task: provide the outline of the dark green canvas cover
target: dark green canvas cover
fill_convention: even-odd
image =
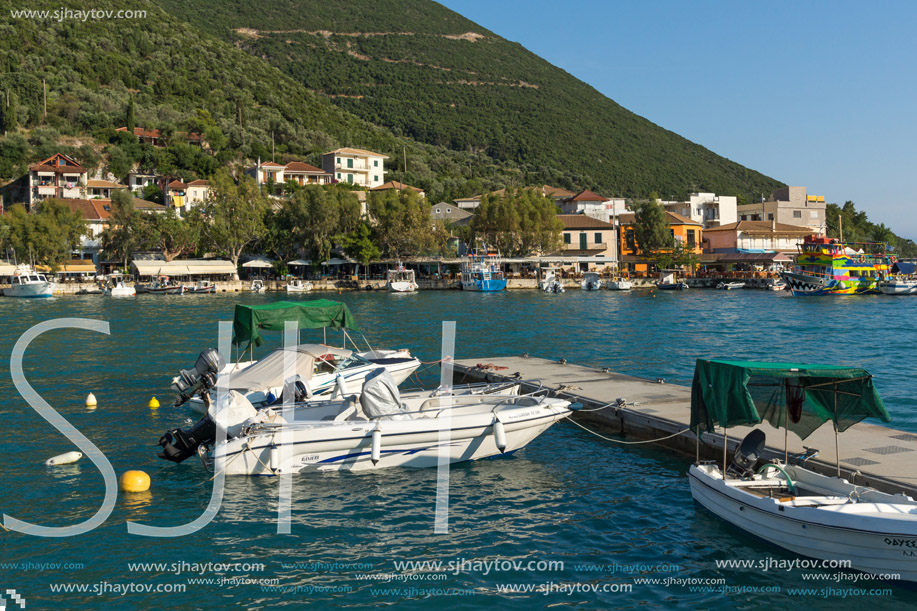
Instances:
[[[287,320],[298,323],[298,329],[314,329],[327,327],[359,330],[351,313],[344,303],[323,299],[302,302],[293,302],[281,301],[263,305],[252,306],[237,304],[235,308],[233,327],[233,344],[248,347],[249,343],[257,347],[264,343],[260,330],[282,331]]]
[[[865,369],[842,366],[697,359],[693,382],[691,405],[691,428],[713,431],[715,426],[726,427],[755,424],[765,421],[778,428],[785,427],[804,439],[825,422],[834,420],[840,432],[868,417],[878,418],[884,422],[891,420],[882,400],[873,384],[872,376]]]

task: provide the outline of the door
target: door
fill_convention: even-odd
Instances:
[[[582,250],[587,250],[587,234],[583,232],[582,231],[579,235],[579,249]]]

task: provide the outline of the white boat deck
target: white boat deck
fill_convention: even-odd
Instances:
[[[593,428],[597,425],[625,433],[631,438],[656,439],[687,428],[690,420],[690,388],[586,367],[531,357],[495,357],[455,361],[455,383],[479,381],[488,375],[495,381],[518,374],[523,383],[536,386],[539,382],[559,396],[576,400],[591,408],[615,402],[620,397],[628,403],[624,408],[609,407],[598,412],[582,412],[575,415],[576,420]],[[859,472],[851,483],[871,486],[889,493],[903,492],[917,499],[917,434],[862,422],[838,436],[841,474],[849,480],[851,474]],[[807,467],[827,475],[835,475],[835,437],[830,424],[825,424],[803,442],[791,432],[788,437],[789,454],[804,452],[803,445],[820,450],[818,457],[807,461]],[[767,434],[767,458],[784,458],[784,432],[762,422],[758,427]],[[706,445],[702,450],[702,457],[722,461],[723,435],[705,433],[702,438]],[[694,455],[695,441],[693,434],[689,432],[661,443]],[[732,427],[728,433],[729,459],[737,444],[753,427]],[[479,363],[507,368],[494,370],[476,368]]]

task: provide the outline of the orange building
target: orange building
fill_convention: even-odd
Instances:
[[[617,217],[620,226],[618,251],[619,255],[619,266],[621,270],[636,273],[646,273],[651,265],[638,256],[638,246],[635,235],[635,214],[623,214]],[[703,225],[677,213],[665,211],[666,222],[676,242],[684,246],[686,250],[698,255],[702,254]]]

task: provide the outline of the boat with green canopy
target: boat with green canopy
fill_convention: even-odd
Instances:
[[[838,459],[835,476],[822,475],[806,467],[806,462],[818,452],[810,449],[800,456],[789,456],[786,437],[791,432],[804,440],[829,421],[835,433],[835,454],[839,457],[837,435],[868,417],[888,423],[891,419],[868,371],[861,368],[831,365],[698,359],[692,385],[690,425],[698,441],[698,460],[687,472],[694,500],[715,515],[756,536],[800,555],[821,559],[848,561],[849,567],[876,575],[898,574],[902,580],[917,581],[917,502],[903,494],[890,494],[843,480]],[[736,426],[753,426],[764,422],[784,431],[784,459],[765,460],[765,432],[756,428],[745,437],[728,463],[727,429]],[[719,426],[723,431],[723,464],[699,460],[700,434],[715,431]]]
[[[229,388],[243,394],[256,407],[267,407],[279,396],[286,378],[295,378],[309,389],[308,395],[323,396],[336,392],[357,392],[367,374],[381,367],[388,371],[397,384],[401,384],[420,367],[421,363],[406,349],[389,350],[373,349],[361,333],[366,348],[361,350],[348,331],[361,332],[354,317],[346,304],[325,299],[295,302],[281,301],[259,305],[236,304],[234,314],[232,344],[238,349],[236,362],[225,365],[220,374],[230,376]],[[288,323],[293,323],[297,333],[296,343],[275,350],[259,360],[254,360],[254,349],[265,344],[264,332],[284,331]],[[300,331],[306,329],[323,329],[323,343],[301,343]],[[202,399],[180,391],[179,403],[190,401],[191,410],[203,413],[205,407]],[[343,336],[340,348],[328,345],[327,329],[340,330]],[[246,351],[250,354],[248,362],[240,360]],[[354,349],[347,349],[348,340]]]

